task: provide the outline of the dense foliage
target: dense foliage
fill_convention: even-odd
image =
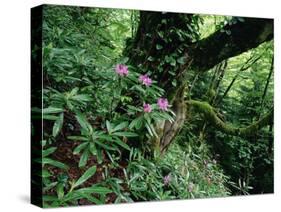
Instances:
[[[199,15],[188,17],[190,24],[177,29],[176,23],[170,22],[176,27],[164,36],[168,44],[159,43],[150,57],[143,53],[143,62],[135,58],[132,47],[138,34],[138,28],[141,17],[137,11],[54,6],[45,6],[43,16],[43,73],[44,77],[43,100],[43,116],[44,138],[41,142],[43,150],[42,158],[35,159],[38,163],[42,162],[43,192],[44,207],[110,203],[225,196],[240,194],[273,192],[273,121],[265,127],[254,131],[250,136],[239,136],[228,134],[218,129],[210,121],[213,116],[206,116],[196,112],[196,108],[188,107],[182,130],[177,132],[172,144],[163,151],[159,145],[160,133],[158,123],[175,123],[178,116],[174,111],[174,106],[170,103],[173,96],[170,91],[180,86],[175,65],[185,63],[183,50],[187,46],[176,43],[173,39],[179,39],[189,44],[209,36],[217,30],[227,34],[232,32],[223,30],[224,26],[244,22],[244,18]],[[207,72],[190,71],[183,80],[188,83],[189,91],[184,91],[187,105],[192,104],[190,98],[204,102],[201,109],[211,108],[209,112],[213,112],[224,122],[232,123],[231,127],[238,126],[247,126],[259,120],[273,107],[273,42],[269,41],[242,54],[223,61]],[[163,73],[168,66],[170,78],[176,78],[165,85],[160,82],[159,73]],[[170,41],[173,45],[169,57],[162,50],[168,47]],[[42,112],[39,108],[33,108],[34,115]],[[146,63],[158,61],[157,67]],[[169,25],[169,18],[168,23],[162,20],[162,24]],[[162,28],[159,27],[160,38]]]

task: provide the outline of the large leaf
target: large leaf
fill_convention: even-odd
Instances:
[[[106,121],[106,127],[108,132],[111,133],[112,127],[111,129],[111,124],[107,119]]]
[[[148,132],[151,137],[155,136],[154,131],[151,129],[150,124],[146,123],[145,122],[145,126],[148,131]]]
[[[53,137],[56,137],[62,128],[63,124],[64,117],[64,113],[61,113],[55,122],[53,128],[52,133]]]
[[[87,141],[90,140],[86,137],[82,136],[68,136],[67,138],[71,140],[80,141]]]
[[[127,137],[136,137],[139,135],[133,132],[116,132],[114,133],[113,134],[113,135]]]
[[[87,163],[89,155],[89,151],[86,149],[83,153],[80,158],[79,165],[79,167],[84,167]]]
[[[90,151],[92,155],[97,155],[97,151],[96,147],[94,143],[90,143],[89,147],[89,151]]]
[[[44,178],[46,178],[52,176],[52,175],[48,170],[44,169],[42,171],[42,175],[40,175]]]
[[[83,101],[87,102],[88,101],[92,101],[92,99],[89,95],[83,94],[79,94],[81,95],[76,95],[71,98],[74,100],[79,101]]]
[[[45,114],[60,113],[64,111],[64,109],[62,108],[57,108],[53,107],[49,106],[51,107],[45,108],[42,110],[42,113]]]
[[[130,148],[127,144],[117,137],[114,141],[115,143],[124,148],[130,151]]]
[[[56,192],[57,192],[58,199],[62,199],[64,195],[64,184],[63,183],[59,183],[56,188]]]
[[[84,114],[80,113],[81,112],[76,112],[76,118],[81,127],[89,133],[92,133],[93,130],[91,125],[90,124],[87,120]]]
[[[113,140],[112,136],[108,135],[97,135],[98,137],[98,139],[103,140],[109,141],[113,141]],[[97,140],[96,139],[93,135],[93,140]]]
[[[129,128],[131,129],[135,128],[136,129],[140,129],[142,127],[143,121],[143,117],[141,116],[135,119],[130,123]]]
[[[45,157],[53,153],[53,151],[54,153],[57,148],[55,147],[51,147],[47,149],[42,151],[42,157]]]
[[[68,166],[58,161],[48,158],[44,158],[42,159],[42,163],[43,165],[47,164],[63,169],[68,169]]]
[[[82,184],[94,175],[96,171],[96,166],[93,166],[87,170],[74,184],[73,187],[74,188]]]
[[[77,200],[83,198],[83,196],[81,195],[82,194],[74,191],[72,192],[70,192],[64,196],[63,200],[64,202]]]
[[[119,130],[123,129],[128,126],[128,122],[123,122],[119,124],[115,127],[114,128],[112,131],[112,132],[121,131]]]
[[[90,194],[86,193],[78,192],[78,194],[79,194],[84,198],[85,198],[91,202],[97,204],[97,205],[104,204],[105,204],[105,201],[100,200],[94,197]]]
[[[97,140],[94,142],[105,149],[110,150],[116,150],[116,148],[112,147],[107,144],[104,143]]]
[[[92,193],[97,194],[107,194],[112,192],[112,190],[108,188],[100,186],[94,185],[93,186],[85,188],[83,188],[76,190],[78,192],[92,194]]]
[[[81,150],[85,149],[89,144],[90,143],[87,142],[83,143],[79,145],[73,150],[73,154],[79,154]]]

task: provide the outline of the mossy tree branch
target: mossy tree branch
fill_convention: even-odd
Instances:
[[[209,103],[194,100],[190,100],[186,103],[190,106],[194,108],[196,112],[203,114],[208,122],[212,124],[220,131],[227,134],[237,136],[245,137],[249,137],[255,134],[257,131],[265,126],[269,125],[272,121],[273,117],[273,109],[257,121],[245,127],[236,127],[231,124],[227,123],[220,119],[214,109]]]

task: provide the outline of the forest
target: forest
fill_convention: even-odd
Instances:
[[[273,193],[274,126],[273,122],[274,102],[274,62],[273,19],[213,15],[209,15],[83,7],[44,5],[42,11],[42,48],[32,44],[32,61],[36,61],[39,54],[42,54],[42,67],[43,85],[42,90],[33,91],[32,95],[42,95],[43,101],[32,107],[32,137],[37,138],[36,135],[41,128],[43,135],[34,142],[40,143],[40,155],[31,162],[40,166],[37,174],[43,183],[36,185],[42,189],[42,207],[49,207],[121,203],[145,201],[223,197],[241,195]]]

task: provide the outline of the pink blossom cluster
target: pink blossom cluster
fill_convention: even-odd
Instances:
[[[144,103],[143,108],[144,112],[150,113],[152,110],[152,108],[150,104],[148,104]]]
[[[122,64],[117,64],[115,68],[116,73],[121,76],[127,76],[129,72],[127,66]],[[157,100],[157,104],[160,109],[164,111],[167,111],[169,106],[168,101],[166,98],[160,98]],[[139,80],[143,85],[147,86],[151,86],[152,82],[152,79],[147,76],[149,75],[145,74],[139,76]],[[144,103],[143,107],[143,111],[147,113],[150,113],[152,110],[152,108],[150,104],[146,103]]]
[[[144,75],[140,75],[139,77],[139,81],[142,82],[143,85],[147,86],[151,86],[152,82],[152,79],[147,76],[149,75],[146,74]]]
[[[158,107],[162,110],[167,111],[168,107],[168,100],[165,98],[159,98],[157,102]]]
[[[168,109],[169,103],[168,105],[168,100],[165,98],[159,98],[157,102],[158,107],[162,110],[165,111],[169,110]],[[152,108],[150,104],[146,103],[144,103],[143,108],[144,112],[148,112],[148,113],[152,111]]]
[[[117,64],[115,68],[116,73],[121,76],[127,76],[128,74],[128,67],[125,65],[121,64]]]
[[[164,185],[168,185],[171,181],[171,175],[169,174],[167,175],[163,178],[163,181]]]

